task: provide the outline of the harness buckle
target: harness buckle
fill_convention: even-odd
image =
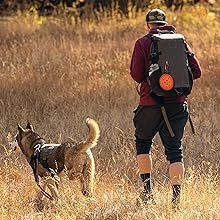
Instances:
[[[36,157],[40,152],[42,145],[40,144],[38,144],[34,146],[34,150],[35,148],[33,156]]]

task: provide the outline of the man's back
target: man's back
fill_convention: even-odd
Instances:
[[[152,42],[151,37],[152,36],[159,33],[159,31],[165,31],[163,30],[171,31],[175,33],[177,31],[176,30],[173,26],[165,25],[155,28],[156,29],[151,29],[147,35],[141,38],[136,41],[132,57],[131,64],[130,68],[132,77],[136,82],[141,83],[140,90],[140,105],[146,106],[150,106],[155,105],[157,104],[154,98],[150,95],[151,89],[146,79],[148,76],[149,71],[151,63],[150,54]],[[193,77],[195,79],[200,77],[201,73],[201,69],[199,64],[196,58],[194,56],[190,58],[189,59],[189,65],[192,71]],[[185,96],[179,96],[175,97],[169,96],[171,97],[165,97],[164,100],[165,103],[183,103],[187,100]],[[188,50],[192,53],[192,52],[191,48],[187,45]]]

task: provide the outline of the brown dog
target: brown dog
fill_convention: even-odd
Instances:
[[[33,170],[35,175],[35,179],[40,176],[44,183],[42,187],[44,191],[48,187],[54,200],[58,200],[58,194],[59,176],[63,170],[65,170],[70,180],[77,178],[81,179],[80,180],[82,193],[86,196],[91,196],[93,187],[94,173],[95,168],[93,155],[90,149],[96,145],[98,140],[100,131],[97,123],[95,120],[87,118],[86,123],[89,129],[89,134],[87,140],[76,144],[70,141],[65,143],[59,144],[45,144],[45,140],[33,131],[32,124],[28,123],[25,129],[18,125],[18,131],[15,141],[25,156],[28,162],[31,166]]]

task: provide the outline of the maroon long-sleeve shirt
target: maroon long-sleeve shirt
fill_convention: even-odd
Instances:
[[[155,105],[157,104],[155,100],[151,97],[150,92],[150,87],[146,80],[147,75],[149,71],[150,64],[150,49],[152,41],[149,37],[144,36],[136,41],[131,61],[130,69],[132,78],[137,82],[141,84],[140,89],[140,100],[139,104],[145,106],[150,106]],[[193,56],[189,58],[189,65],[191,68],[194,80],[195,79],[200,78],[201,74],[201,68],[199,63],[196,57],[194,56]],[[184,96],[175,96],[177,97],[171,96],[173,97],[165,97],[164,100],[165,103],[182,103],[186,101],[186,97]],[[158,29],[161,30],[167,30],[171,31],[176,32],[175,27],[167,25],[159,27],[156,29],[151,29],[149,33],[148,32],[149,35],[158,33]],[[187,45],[189,52],[192,52],[191,48]]]

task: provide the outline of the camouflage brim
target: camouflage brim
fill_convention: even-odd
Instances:
[[[146,22],[149,23],[160,23],[164,24],[168,23],[166,21],[166,15],[162,10],[158,9],[154,9],[150,11],[146,16]]]
[[[167,22],[165,21],[149,21],[146,23],[154,23],[167,24]]]

